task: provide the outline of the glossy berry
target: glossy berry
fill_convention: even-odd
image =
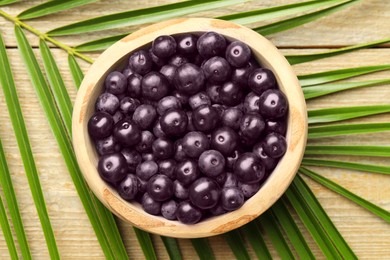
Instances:
[[[110,73],[109,73],[105,80],[105,87],[107,92],[116,95],[124,94],[126,92],[127,86],[127,79],[123,74],[118,71],[114,71]]]
[[[128,168],[127,165],[126,160],[122,154],[120,153],[114,153],[110,154],[104,155],[99,158],[98,167],[98,171],[100,176],[106,181],[112,184],[115,184],[125,178],[127,173]]]
[[[241,207],[244,203],[245,198],[241,190],[235,187],[230,187],[226,188],[223,188],[221,192],[221,202],[222,208],[223,208],[228,211],[232,211],[237,209]]]
[[[173,183],[174,193],[174,195],[176,198],[181,200],[188,199],[189,195],[189,189],[182,184],[182,183],[177,180],[176,179]]]
[[[226,180],[227,176],[227,172],[223,171],[222,173],[217,176],[213,177],[213,178],[219,185],[221,187],[223,186]]]
[[[177,163],[175,160],[171,159],[167,159],[163,160],[158,161],[158,165],[159,173],[167,176],[171,179],[174,180],[176,179],[175,172],[175,168]]]
[[[265,122],[265,133],[270,133],[275,132],[284,136],[285,136],[287,129],[287,119],[283,117],[282,118],[276,119],[267,119]]]
[[[263,142],[259,142],[253,146],[252,152],[253,152],[261,162],[265,168],[266,171],[270,171],[270,170],[274,169],[278,162],[278,160],[267,155],[264,150],[263,146],[264,144]]]
[[[262,133],[265,128],[265,124],[264,120],[259,114],[255,113],[248,113],[243,116],[240,123],[240,130],[242,134],[243,137],[249,138],[255,141],[256,140],[260,137]]]
[[[245,153],[241,155],[240,155],[236,162],[234,166],[234,173],[237,177],[238,180],[244,183],[254,183],[258,182],[264,178],[265,174],[265,169],[255,154],[251,153]]]
[[[141,138],[141,132],[139,128],[134,122],[127,118],[125,118],[117,123],[114,128],[113,133],[114,137],[121,145],[126,146],[131,146],[135,145],[140,142]]]
[[[175,39],[171,36],[167,35],[163,35],[158,37],[153,41],[152,46],[152,51],[157,57],[162,58],[166,58],[172,55],[176,52],[176,44],[177,46]]]
[[[244,105],[244,112],[247,113],[255,112],[256,113],[260,113],[259,101],[260,97],[260,96],[253,92],[251,92],[247,94],[244,100],[243,107]]]
[[[217,182],[211,178],[205,177],[201,177],[192,183],[189,189],[189,198],[192,204],[201,209],[209,209],[215,207],[218,202],[220,195],[220,188]]]
[[[125,97],[121,99],[119,108],[122,113],[126,115],[132,114],[140,104],[140,101],[137,99],[126,96]]]
[[[231,82],[225,82],[222,86],[219,93],[220,93],[220,100],[223,105],[232,106],[234,106],[240,103],[242,99],[243,95],[243,91],[242,87],[235,83]]]
[[[138,195],[139,195],[141,196],[137,196],[136,199],[141,203],[140,199],[142,200],[143,193],[144,194],[147,190],[147,181],[145,181],[141,179],[138,177],[137,176],[138,182]]]
[[[237,148],[238,142],[238,134],[232,129],[228,127],[224,126],[217,129],[212,132],[211,137],[210,144],[211,142],[211,148],[217,150],[226,156],[232,154],[235,149]]]
[[[236,175],[231,172],[227,172],[226,174],[226,178],[224,183],[222,187],[224,188],[231,187],[237,187],[238,185],[238,180]]]
[[[158,166],[156,162],[151,160],[147,160],[149,161],[145,161],[139,164],[136,169],[136,176],[145,181],[147,181],[153,176],[157,174],[158,170]]]
[[[103,155],[112,153],[119,152],[121,148],[121,147],[118,142],[114,139],[112,135],[109,136],[103,139],[96,140],[95,144],[96,148],[97,151],[99,155]]]
[[[169,220],[175,220],[176,218],[176,213],[178,205],[178,203],[174,200],[170,200],[163,203],[162,202],[161,209],[161,213],[163,217]]]
[[[248,84],[248,82],[249,76],[254,69],[258,67],[255,61],[250,61],[242,67],[232,69],[231,81],[242,86],[244,86]]]
[[[141,88],[142,76],[136,73],[129,76],[127,82],[128,80],[127,87],[127,92],[130,97],[136,98],[140,97],[141,93]]]
[[[269,89],[273,89],[276,88],[276,79],[272,71],[268,69],[264,68],[258,68],[254,70],[253,70],[249,76],[248,80],[248,84],[252,91],[259,95],[260,95],[265,91]]]
[[[200,155],[198,163],[200,169],[205,175],[210,177],[214,177],[220,174],[224,171],[225,163],[225,159],[223,155],[218,151],[214,150],[207,150]]]
[[[197,163],[191,160],[186,160],[177,164],[175,171],[176,179],[181,183],[184,185],[188,185],[192,183],[194,181],[200,176],[200,172]]]
[[[155,136],[149,131],[146,130],[141,132],[141,139],[140,141],[135,147],[136,150],[141,153],[150,152],[152,149],[152,145],[155,140]]]
[[[191,96],[188,101],[189,105],[190,106],[192,110],[194,110],[199,107],[203,105],[211,105],[211,101],[209,97],[206,93],[202,91],[203,92],[198,92],[198,93]]]
[[[138,106],[133,115],[133,121],[142,129],[149,129],[153,125],[155,120],[157,116],[157,112],[155,108],[151,105],[141,104],[143,105]]]
[[[142,161],[146,162],[144,161],[156,161],[157,159],[152,152],[145,152],[147,153],[143,153],[141,154],[142,160]]]
[[[152,215],[159,215],[161,212],[161,202],[155,201],[146,191],[142,197],[142,201],[141,204],[144,211]]]
[[[243,113],[240,109],[233,107],[229,107],[222,113],[221,120],[222,125],[229,127],[235,130],[237,130],[240,128],[240,124],[243,114]]]
[[[201,210],[192,205],[189,201],[184,201],[179,204],[177,209],[176,212],[176,216],[179,221],[185,224],[194,224],[198,222],[199,222],[202,217],[202,213]]]
[[[284,155],[287,149],[287,143],[285,137],[279,134],[275,133],[270,133],[265,137],[263,141],[263,145],[262,145],[264,150],[267,155],[273,158],[278,158]]]
[[[103,112],[97,112],[89,119],[88,124],[88,131],[91,136],[96,139],[100,139],[105,138],[111,135],[111,132],[114,126],[114,122],[112,117],[110,114]]]
[[[238,184],[238,188],[240,189],[243,194],[245,198],[249,198],[253,196],[259,191],[260,187],[261,186],[259,182],[253,183],[254,184],[243,183],[239,182]]]
[[[163,75],[164,75],[168,81],[170,85],[173,85],[174,83],[174,79],[176,72],[177,68],[178,67],[170,64],[165,64],[167,65],[162,66],[160,70],[158,71]]]
[[[224,209],[223,208],[221,204],[217,204],[215,207],[208,210],[211,215],[214,216],[218,216],[226,213],[227,211]]]
[[[161,99],[160,100],[157,105],[157,113],[161,116],[167,111],[171,109],[179,109],[182,107],[181,103],[178,98],[177,98],[173,96],[167,96]]]
[[[178,162],[182,162],[188,159],[188,158],[183,149],[182,140],[183,139],[178,139],[174,144],[174,154],[173,158]]]
[[[153,133],[157,138],[161,137],[165,137],[166,135],[162,129],[161,126],[160,122],[160,118],[159,118],[155,120],[155,123],[153,127]]]
[[[152,71],[145,75],[142,80],[142,85],[141,89],[142,95],[143,97],[154,101],[158,101],[169,93],[169,83],[165,76],[162,74],[158,72]]]
[[[193,113],[192,111],[188,111],[186,112],[188,119],[187,132],[197,131],[196,130],[196,129],[193,123]]]
[[[187,115],[183,110],[179,109],[171,109],[166,112],[161,116],[160,120],[161,128],[167,136],[180,136],[184,134],[186,130],[188,123],[188,119]]]
[[[210,58],[214,56],[223,56],[224,53],[226,49],[226,42],[225,38],[221,35],[215,32],[207,32],[200,36],[197,42],[197,48],[200,55],[205,58]]]
[[[157,139],[153,142],[152,149],[153,153],[156,158],[161,160],[162,159],[167,159],[173,156],[174,152],[174,145],[172,141],[165,137],[162,137]]]
[[[174,80],[174,84],[177,90],[186,94],[191,95],[195,94],[203,88],[205,80],[205,77],[202,69],[199,67],[191,63],[187,63],[177,68]]]
[[[102,93],[97,99],[95,106],[95,110],[99,112],[106,112],[112,115],[116,112],[119,106],[119,98],[114,95],[110,93]]]
[[[205,151],[209,149],[210,145],[210,143],[207,137],[204,133],[196,131],[195,131],[187,133],[183,138],[182,141],[183,150],[186,155],[191,158],[197,158]]]
[[[117,110],[113,116],[112,114],[113,121],[114,119],[114,124],[115,124],[123,119],[124,119],[124,114],[122,112],[118,111]]]
[[[285,115],[288,109],[287,99],[285,95],[280,91],[276,89],[272,89],[265,91],[260,97],[259,104],[260,108],[260,112],[264,117],[268,119],[269,118],[273,119],[275,118],[279,118]]]
[[[232,152],[229,156],[226,157],[226,168],[229,170],[233,170],[235,162],[236,162],[238,158],[243,152],[241,149],[236,149],[236,150]]]
[[[205,132],[208,132],[214,129],[217,125],[219,120],[219,116],[217,111],[214,107],[206,105],[203,105],[194,110],[193,115],[193,120],[192,120],[194,125],[197,130]]]
[[[197,43],[198,37],[193,34],[185,34],[181,35],[175,36],[177,44],[177,52],[181,54],[187,55],[196,53],[197,51]]]
[[[171,56],[168,61],[168,64],[172,65],[176,67],[179,67],[184,64],[189,62],[188,58],[187,58],[184,56],[180,54],[175,54]]]
[[[134,74],[134,71],[132,70],[127,66],[122,70],[122,74],[127,78],[125,79],[128,79],[130,75]]]
[[[121,181],[117,187],[118,193],[123,199],[128,200],[134,200],[138,192],[139,182],[137,177],[133,174],[127,174],[127,176]]]
[[[207,80],[212,83],[221,83],[227,80],[231,75],[231,69],[230,65],[227,60],[221,57],[216,56],[207,60],[202,66],[206,79]]]
[[[139,50],[132,54],[129,59],[129,66],[131,70],[138,74],[143,75],[147,74],[152,68],[153,64],[152,58],[148,52],[144,50]]]
[[[149,179],[147,187],[147,191],[150,196],[156,201],[164,201],[170,199],[173,195],[173,184],[172,180],[168,177],[164,175],[160,174],[156,174]]]
[[[206,93],[209,97],[213,104],[214,103],[219,103],[221,102],[220,97],[220,92],[221,86],[222,85],[218,84],[207,83],[206,86]]]
[[[141,163],[142,160],[141,155],[140,153],[133,149],[127,148],[123,148],[121,151],[122,155],[125,157],[128,167],[128,168],[131,173],[135,173],[136,171],[137,166]]]
[[[227,46],[225,56],[227,60],[232,66],[237,67],[241,67],[247,64],[249,61],[251,57],[251,50],[248,45],[240,41],[233,41]]]

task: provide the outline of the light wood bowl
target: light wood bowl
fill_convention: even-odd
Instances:
[[[245,27],[233,23],[220,20],[201,18],[184,18],[157,23],[135,32],[119,41],[105,51],[94,63],[85,77],[78,93],[73,112],[73,143],[78,162],[84,176],[89,186],[102,203],[120,218],[143,230],[161,235],[180,238],[193,238],[217,235],[237,228],[253,220],[273,205],[276,200],[281,197],[292,181],[301,162],[306,143],[307,133],[307,115],[305,101],[298,81],[292,69],[282,54],[266,39],[257,33]],[[250,46],[254,55],[262,66],[270,69],[274,72],[281,90],[286,94],[289,103],[288,126],[286,137],[288,145],[287,151],[273,172],[258,192],[253,197],[246,201],[240,209],[217,217],[209,218],[197,224],[191,225],[186,225],[176,221],[167,220],[162,217],[150,215],[143,211],[139,203],[130,203],[122,199],[115,190],[102,180],[97,172],[98,156],[87,130],[87,124],[89,119],[94,112],[94,104],[98,96],[103,90],[104,81],[109,72],[118,67],[123,67],[128,58],[130,53],[142,46],[152,42],[157,36],[191,32],[196,33],[209,31],[215,31],[223,35],[227,38],[241,40]]]

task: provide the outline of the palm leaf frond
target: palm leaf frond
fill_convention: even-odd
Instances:
[[[258,225],[253,221],[247,224],[241,228],[243,233],[248,241],[251,245],[258,259],[272,260],[272,257],[269,251],[263,238],[263,236]]]
[[[386,157],[390,157],[390,146],[369,146],[355,145],[351,146],[327,145],[326,146],[322,145],[306,145],[305,155],[338,155],[361,156],[365,156]]]
[[[183,260],[182,255],[177,239],[169,237],[161,236],[161,238],[167,251],[170,258],[171,259]]]
[[[69,54],[68,57],[68,62],[69,66],[73,81],[77,89],[80,87],[82,80],[84,77],[84,75],[77,61],[73,55]]]
[[[215,255],[214,257],[213,251],[207,238],[199,238],[195,239],[191,239],[191,242],[198,256],[201,260],[215,260]]]
[[[4,238],[6,242],[11,259],[18,259],[18,255],[14,241],[11,229],[3,202],[1,196],[0,197],[0,224],[3,234]]]
[[[243,237],[241,235],[238,230],[232,230],[222,235],[230,247],[236,258],[236,259],[243,260],[250,260],[250,257],[247,251]]]
[[[140,245],[146,259],[147,260],[157,260],[157,258],[150,234],[146,232],[135,227],[133,229],[135,233]]]
[[[312,127],[309,127],[308,134],[308,138],[311,139],[316,138],[331,137],[344,135],[361,134],[375,133],[376,132],[390,131],[390,123],[365,123],[361,124],[342,124],[328,125]]]

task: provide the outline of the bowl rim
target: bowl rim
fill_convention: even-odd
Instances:
[[[294,178],[302,159],[307,140],[307,114],[305,100],[297,78],[292,68],[285,58],[273,44],[261,35],[246,27],[230,22],[216,19],[204,18],[179,18],[150,25],[131,34],[118,41],[101,54],[92,65],[84,78],[77,94],[72,117],[73,147],[82,173],[90,188],[102,203],[116,215],[127,222],[143,230],[165,236],[181,238],[196,238],[217,235],[237,228],[249,222],[260,215],[275,203],[286,190]],[[253,54],[263,67],[270,68],[274,72],[280,89],[286,94],[289,104],[288,121],[286,139],[288,144],[287,151],[273,172],[255,195],[244,203],[240,209],[223,215],[206,219],[194,225],[188,225],[175,221],[166,220],[162,217],[150,215],[142,210],[138,204],[128,202],[121,198],[114,189],[102,180],[97,171],[97,154],[93,147],[87,131],[87,123],[94,110],[94,104],[89,100],[96,100],[97,95],[101,93],[105,77],[112,69],[118,67],[129,55],[134,50],[152,42],[157,36],[195,32],[206,32],[215,31],[227,37],[242,41],[250,46]]]

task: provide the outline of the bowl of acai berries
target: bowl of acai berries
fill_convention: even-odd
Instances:
[[[75,102],[73,117],[73,144],[80,168],[90,188],[103,204],[117,216],[131,224],[149,232],[172,237],[192,238],[217,235],[239,227],[258,217],[279,199],[291,183],[301,162],[307,139],[307,121],[305,101],[296,76],[283,55],[266,39],[257,33],[243,26],[221,20],[201,18],[184,18],[158,23],[141,29],[120,40],[105,51],[92,65],[82,83]]]

